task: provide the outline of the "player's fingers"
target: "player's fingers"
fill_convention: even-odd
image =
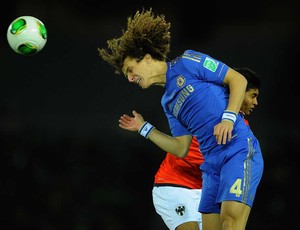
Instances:
[[[227,140],[227,131],[228,131],[226,126],[219,126],[218,131],[216,136],[217,142],[219,145],[222,144],[226,144]]]
[[[218,125],[217,124],[214,128],[214,133],[213,134],[215,137],[218,144],[221,144],[220,130],[220,126]]]
[[[222,137],[222,144],[226,144],[227,140],[227,131],[226,128],[223,132]]]
[[[130,122],[132,119],[131,117],[125,114],[121,116],[121,119],[124,121]]]
[[[126,114],[125,114],[121,116],[125,119],[129,119],[131,117]]]
[[[124,121],[120,119],[119,121],[119,125],[125,126],[126,124],[127,126],[127,122]]]
[[[123,129],[127,129],[127,126],[126,126],[121,123],[119,123],[119,127]]]
[[[218,134],[217,136],[216,134],[216,139],[218,144],[220,145],[222,143],[223,137],[223,133],[221,130]]]
[[[232,138],[232,134],[230,130],[228,130],[227,133],[227,139],[229,142]]]
[[[134,116],[140,115],[134,110],[132,111],[134,112],[132,112]]]
[[[119,122],[122,123],[120,122],[125,122],[127,120],[123,117],[120,117]]]

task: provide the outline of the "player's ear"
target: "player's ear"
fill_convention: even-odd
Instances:
[[[145,54],[144,59],[145,61],[149,63],[150,62],[152,61],[152,56],[149,54]]]

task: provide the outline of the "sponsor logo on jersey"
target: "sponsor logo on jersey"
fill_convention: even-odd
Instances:
[[[206,57],[203,64],[204,68],[205,68],[213,72],[215,72],[216,71],[219,64],[219,62],[213,59],[212,58]]]
[[[179,94],[174,105],[173,110],[172,112],[175,117],[178,117],[179,112],[182,106],[186,100],[194,91],[194,89],[192,85],[188,85],[181,89]]]

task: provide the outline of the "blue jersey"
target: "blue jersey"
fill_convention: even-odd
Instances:
[[[214,126],[221,122],[223,112],[227,109],[229,98],[229,90],[223,83],[224,79],[229,68],[226,64],[203,53],[187,50],[179,57],[168,63],[168,69],[166,75],[166,79],[165,92],[162,98],[161,102],[168,120],[172,135],[174,136],[191,135],[196,137],[200,145],[201,151],[204,157],[204,162],[200,167],[202,173],[203,183],[201,200],[198,211],[202,213],[220,213],[222,202],[230,200],[244,203],[252,207],[257,188],[262,176],[264,164],[262,154],[259,143],[249,127],[244,121],[242,114],[238,113],[232,134],[232,140],[224,144],[218,145],[214,134]]]
[[[172,135],[174,136],[191,135],[195,136],[200,144],[202,152],[204,156],[211,151],[216,152],[221,151],[227,145],[218,145],[213,134],[214,128],[221,121],[223,112],[226,110],[229,98],[229,92],[228,87],[224,86],[223,81],[229,67],[225,64],[205,54],[191,50],[186,50],[181,56],[168,63],[168,69],[166,75],[166,79],[165,92],[161,100],[161,102],[168,120]],[[249,127],[245,123],[242,116],[239,113],[232,133],[233,138],[232,140],[251,136],[252,132]]]

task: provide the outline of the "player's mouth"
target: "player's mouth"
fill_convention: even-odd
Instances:
[[[139,83],[141,79],[142,78],[138,78],[136,81],[136,84],[139,85]]]

